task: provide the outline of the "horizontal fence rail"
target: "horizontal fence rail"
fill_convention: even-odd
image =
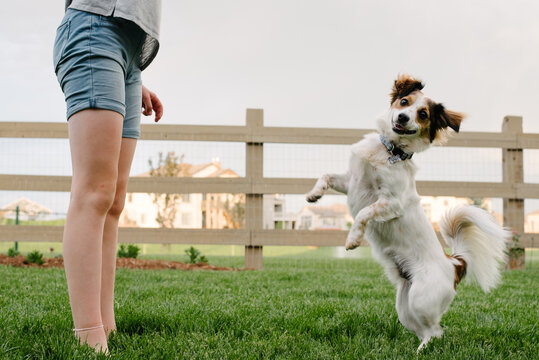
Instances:
[[[279,230],[275,229],[267,230],[226,229],[185,229],[123,227],[119,228],[119,243],[190,244],[221,245],[270,246],[343,246],[345,242],[348,231],[338,230],[316,231],[310,230]],[[39,226],[3,226],[0,235],[0,241],[41,242],[61,242],[63,231],[63,226]],[[527,247],[539,247],[539,234],[523,234],[520,239],[521,245]],[[441,236],[438,232],[439,241],[443,243]]]
[[[343,246],[347,231],[269,230],[262,229],[262,194],[304,194],[312,188],[316,180],[312,178],[267,178],[262,175],[263,143],[347,145],[354,143],[373,130],[271,127],[263,126],[263,111],[259,109],[247,109],[246,126],[153,125],[142,125],[141,140],[155,140],[237,142],[246,143],[246,176],[241,178],[172,178],[130,177],[127,192],[140,193],[225,193],[246,194],[246,228],[237,230],[140,228],[120,228],[118,241],[133,243],[220,244],[246,245],[246,267],[262,268],[262,246],[278,245]],[[445,147],[501,148],[503,152],[503,182],[417,181],[419,195],[430,196],[485,197],[500,197],[504,199],[504,224],[521,234],[520,244],[527,247],[538,246],[535,239],[539,234],[524,234],[523,199],[539,199],[539,184],[523,183],[522,149],[539,149],[539,134],[522,134],[522,117],[507,116],[504,120],[501,133],[477,132],[462,132],[450,139]],[[0,190],[25,191],[47,191],[66,192],[70,190],[71,176],[12,175],[0,174]],[[0,122],[0,138],[64,139],[68,137],[67,123],[19,122]],[[63,226],[0,226],[0,241],[62,241]]]
[[[366,134],[375,131],[362,129],[299,128],[287,127],[263,127],[252,129],[248,126],[181,125],[164,125],[142,124],[141,129],[141,135],[140,140],[210,141],[221,142],[266,143],[317,144],[346,145],[355,143]],[[486,148],[530,149],[539,149],[539,134],[476,132],[462,132],[450,139],[444,146],[455,147]],[[0,137],[9,138],[68,138],[67,123],[21,122],[0,122]]]
[[[131,177],[127,189],[128,193],[220,193],[269,194],[302,194],[311,190],[317,178],[267,178],[251,180],[247,178],[174,178]],[[486,197],[519,198],[539,199],[539,184],[515,184],[484,182],[420,181],[416,182],[419,195],[426,196]],[[53,191],[66,192],[70,191],[71,181],[71,176],[4,175],[0,175],[0,189],[16,191]],[[329,189],[328,194],[338,194]]]

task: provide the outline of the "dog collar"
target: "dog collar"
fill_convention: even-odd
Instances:
[[[404,161],[408,159],[412,159],[413,153],[410,154],[403,151],[402,149],[391,142],[382,134],[380,134],[380,140],[387,150],[392,156],[388,157],[388,161],[392,164],[393,164],[399,161]]]

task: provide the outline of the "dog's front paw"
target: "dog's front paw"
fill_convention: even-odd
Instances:
[[[361,224],[361,225],[357,227],[353,227],[351,231],[349,233],[346,240],[345,247],[346,250],[352,250],[360,246],[360,244],[364,236],[365,229],[365,225]]]
[[[352,250],[358,247],[360,244],[362,237],[363,236],[357,236],[351,232],[350,232],[346,240],[345,247],[346,250]]]
[[[345,248],[347,250],[352,250],[358,247],[361,244],[357,241],[347,239],[346,241]]]
[[[318,192],[312,191],[306,195],[306,200],[311,203],[314,203],[318,201],[322,196],[322,192]]]

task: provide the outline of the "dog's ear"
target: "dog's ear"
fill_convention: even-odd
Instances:
[[[465,114],[460,112],[453,111],[446,109],[443,113],[443,117],[444,116],[447,123],[447,126],[454,130],[455,132],[459,132],[461,121],[465,118]]]
[[[404,97],[417,90],[421,90],[424,88],[424,84],[419,80],[407,74],[403,74],[398,76],[394,83],[391,94],[390,93],[391,101],[391,105],[398,99]]]
[[[455,131],[455,132],[459,132],[461,122],[465,118],[465,114],[458,112],[446,109],[441,103],[436,103],[431,107],[430,130],[430,141],[433,142],[436,138],[440,130],[444,130],[448,127]]]

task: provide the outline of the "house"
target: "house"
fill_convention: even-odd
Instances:
[[[52,211],[44,206],[26,198],[22,197],[8,204],[0,209],[0,214],[3,214],[3,217],[7,219],[17,219],[17,206],[19,210],[18,219],[22,221],[40,221],[51,220],[53,215]]]
[[[126,199],[124,210],[120,218],[120,226],[141,227],[205,228],[236,228],[243,227],[245,203],[243,194],[202,194],[198,193],[190,194],[167,194],[163,194],[129,193]],[[229,169],[222,169],[220,161],[212,161],[211,163],[196,165],[185,163],[178,164],[177,177],[184,177],[205,178],[212,177],[240,177],[237,173]],[[144,177],[151,177],[150,171],[137,176]]]
[[[421,196],[421,204],[430,222],[437,231],[439,231],[439,223],[442,217],[446,212],[450,208],[461,205],[469,205],[475,203],[469,198],[462,198],[446,196]],[[499,224],[503,224],[503,215],[499,213],[492,211],[492,200],[489,198],[480,198],[481,203],[480,206],[493,215],[496,220]]]
[[[353,219],[348,210],[347,206],[343,204],[336,204],[329,206],[305,206],[296,216],[296,228],[302,230],[348,230],[353,222]]]
[[[337,204],[330,206],[306,206],[297,214],[296,221],[296,229],[322,230],[333,229],[347,230],[353,222],[353,217],[349,214],[347,206],[342,204]],[[435,230],[439,231],[439,222],[448,209],[454,206],[472,204],[472,200],[468,198],[460,198],[445,196],[425,196],[421,198],[421,204],[428,218]],[[481,206],[491,213],[500,224],[503,222],[503,215],[492,211],[492,202],[490,198],[483,198],[481,201]],[[536,224],[539,228],[539,213],[538,211]]]
[[[527,233],[539,233],[539,211],[535,211],[525,215],[524,231]]]
[[[285,195],[276,194],[267,194],[263,196],[263,225],[264,229],[283,229],[290,230],[295,229],[296,223],[296,214],[287,211]]]

